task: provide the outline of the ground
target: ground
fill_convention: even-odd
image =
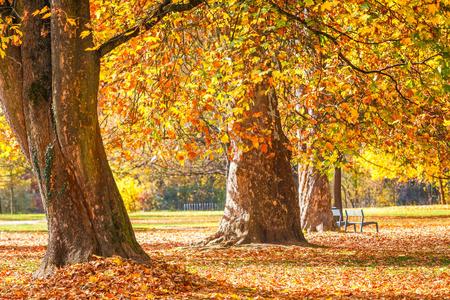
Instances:
[[[133,222],[139,230],[136,237],[153,259],[150,266],[136,265],[118,258],[94,258],[91,262],[64,268],[54,277],[48,280],[32,281],[30,275],[36,268],[45,251],[46,232],[14,231],[10,228],[0,234],[0,299],[20,299],[24,298],[45,299],[162,299],[267,299],[335,298],[450,299],[450,206],[415,208],[367,209],[367,219],[379,221],[380,233],[376,234],[373,227],[362,233],[333,232],[306,235],[310,244],[294,246],[256,245],[228,248],[201,248],[193,246],[192,242],[199,241],[214,232],[221,213],[170,213],[166,212],[133,214]],[[21,216],[15,218],[3,216],[0,220],[2,228],[8,227],[8,220],[24,220]],[[28,217],[28,221],[39,220],[42,216]]]

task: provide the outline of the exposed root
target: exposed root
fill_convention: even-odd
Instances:
[[[47,259],[45,258],[44,258],[39,267],[32,275],[33,279],[44,279],[50,277],[54,275],[58,269],[58,268],[55,264],[49,263]]]
[[[301,246],[308,245],[307,241],[304,238],[303,240],[301,235],[296,236],[295,234],[287,234],[284,236],[279,237],[272,236],[269,238],[266,236],[250,235],[247,231],[247,233],[238,234],[234,232],[230,233],[224,233],[223,231],[219,231],[194,245],[194,246],[205,247],[209,248],[214,247],[227,247],[236,246],[259,245],[284,245],[288,246],[293,245],[299,245]]]
[[[93,260],[97,259],[103,256],[92,253],[91,249],[70,254],[66,253],[56,253],[48,250],[41,263],[38,269],[33,274],[33,279],[44,279],[53,276],[59,268],[69,265],[80,263],[84,263]],[[151,261],[149,256],[143,251],[135,251],[130,247],[123,247],[128,251],[124,251],[120,254],[105,255],[105,257],[118,256],[123,258],[128,259],[142,265],[149,265]]]

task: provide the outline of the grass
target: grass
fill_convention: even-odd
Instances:
[[[172,228],[176,229],[189,228],[202,228],[206,227],[210,228],[218,225],[218,222],[180,222],[150,223],[140,223],[132,220],[132,225],[134,229],[138,231],[141,230],[164,229]],[[36,224],[0,224],[0,231],[9,232],[47,232],[47,224],[44,222]]]
[[[223,211],[151,211],[147,212],[132,212],[129,214],[132,219],[146,219],[165,218],[192,217],[196,217],[213,216],[220,217],[223,215]],[[0,214],[0,221],[24,221],[41,220],[45,219],[45,214]]]
[[[35,224],[28,224],[0,225],[0,231],[9,232],[46,232],[47,230],[47,225],[44,221],[43,223]]]
[[[130,213],[131,218],[134,219],[138,219],[143,218],[141,219],[151,218],[180,217],[180,216],[184,217],[188,217],[193,216],[191,217],[206,216],[221,216],[223,215],[223,211],[150,211],[148,212],[134,212]]]
[[[193,212],[175,211],[157,211],[153,212],[135,212],[130,214],[133,227],[136,230],[149,230],[161,228],[193,228],[208,227],[212,228],[217,226],[223,213],[220,211],[197,211]],[[0,231],[9,232],[43,232],[47,231],[47,226],[45,220],[45,215],[41,214],[25,215],[27,214],[19,214],[15,215],[0,215]],[[16,221],[22,221],[26,222],[33,221],[38,223],[30,224],[17,224]]]
[[[368,216],[398,217],[439,217],[450,216],[450,205],[430,205],[428,206],[404,206],[364,208],[364,214]]]
[[[43,214],[0,214],[0,221],[23,221],[40,220],[45,219],[45,215]]]
[[[162,228],[192,228],[207,227],[211,228],[217,226],[223,213],[222,211],[152,211],[150,212],[131,212],[130,216],[133,226],[137,230],[148,230]],[[367,217],[389,217],[412,218],[439,217],[450,217],[450,205],[433,205],[431,206],[406,206],[390,207],[364,208],[364,212]],[[0,231],[11,232],[24,232],[28,231],[33,232],[47,231],[44,214],[19,214],[15,215],[3,214],[0,217]],[[36,224],[8,224],[9,221],[43,221]]]

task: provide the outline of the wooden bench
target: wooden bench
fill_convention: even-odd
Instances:
[[[354,232],[356,232],[356,225],[359,224],[360,226],[360,232],[363,232],[363,227],[367,225],[372,225],[372,224],[376,225],[376,231],[379,232],[378,223],[373,221],[368,222],[364,220],[364,214],[362,209],[358,209],[360,210],[345,210],[346,217],[344,223],[344,229],[346,233],[348,225],[353,225],[354,229]],[[361,219],[357,222],[349,221],[349,217],[358,217]]]

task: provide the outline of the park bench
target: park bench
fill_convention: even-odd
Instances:
[[[339,231],[341,228],[341,226],[345,225],[345,222],[343,218],[342,212],[343,211],[338,208],[334,207],[332,207],[332,214],[335,222],[338,227]]]
[[[353,225],[354,228],[354,232],[356,232],[356,225],[359,224],[360,226],[360,232],[363,232],[363,227],[367,225],[372,225],[372,224],[376,225],[376,231],[379,232],[378,227],[378,223],[373,221],[368,222],[364,220],[364,214],[362,209],[357,209],[359,210],[345,210],[346,217],[344,223],[344,229],[346,233],[348,225]],[[349,217],[355,217],[359,218],[359,221],[349,221]]]

